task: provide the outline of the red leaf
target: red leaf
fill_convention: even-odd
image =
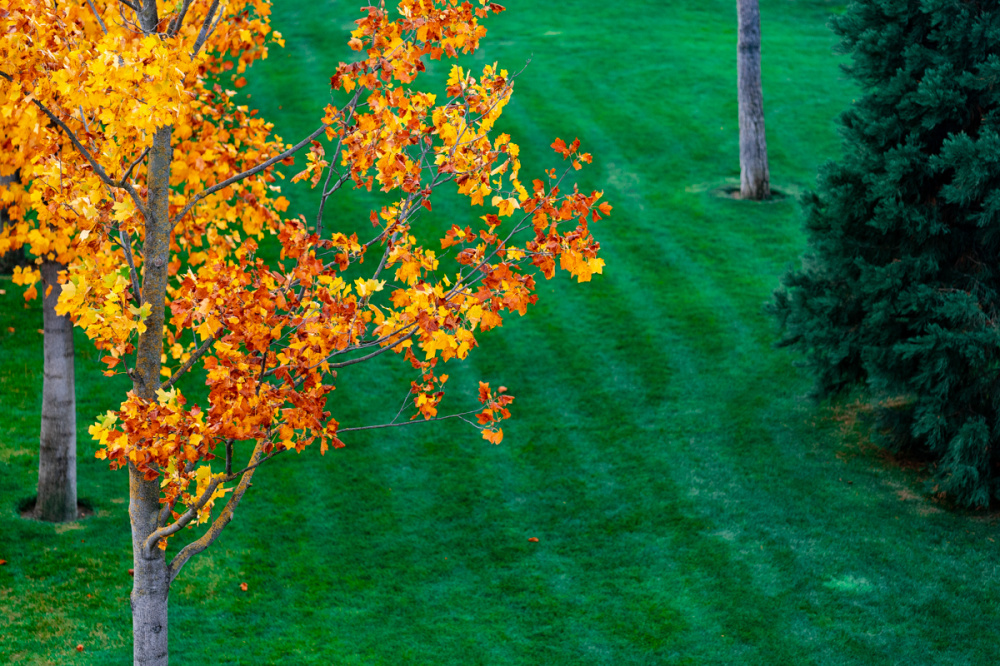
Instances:
[[[240,585],[240,589],[245,592],[248,588],[248,586],[246,582],[242,582]]]
[[[531,537],[527,539],[530,542],[537,542],[540,540],[536,537]]]
[[[77,644],[75,650],[76,648],[76,651],[80,652],[84,651],[84,646],[81,644]]]

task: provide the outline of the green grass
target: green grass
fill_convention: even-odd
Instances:
[[[605,189],[615,214],[595,228],[608,266],[593,283],[545,282],[535,311],[490,334],[448,385],[501,380],[518,398],[502,446],[489,446],[467,428],[433,425],[350,436],[347,448],[321,458],[315,450],[265,467],[222,539],[185,568],[171,591],[171,650],[175,664],[746,664],[965,664],[993,662],[1000,633],[995,516],[945,512],[922,496],[914,474],[885,464],[860,444],[848,409],[814,405],[806,397],[812,382],[793,367],[794,356],[771,348],[776,332],[760,308],[804,244],[795,197],[760,205],[718,197],[713,191],[738,179],[733,2],[510,3],[472,62],[497,61],[512,70],[531,58],[502,124],[521,144],[526,175],[554,165],[551,139],[579,137],[596,158],[583,183]],[[130,658],[127,479],[94,459],[86,429],[92,415],[117,405],[124,386],[100,376],[96,355],[80,340],[77,367],[80,403],[80,491],[96,512],[81,522],[59,527],[20,520],[15,504],[33,493],[40,400],[40,310],[22,307],[17,288],[0,281],[0,523],[0,658],[2,663],[125,664]],[[834,2],[776,0],[762,3],[765,101],[772,186],[793,196],[812,186],[817,167],[840,152],[833,120],[855,95],[830,52],[836,41],[825,26]],[[355,12],[352,4],[326,2],[298,13],[296,3],[279,3],[274,22],[289,44],[255,69],[248,93],[287,140],[297,140],[315,125]],[[333,405],[344,426],[384,420],[408,379],[394,358],[344,376]],[[328,229],[365,225],[365,197],[342,198],[324,222]],[[481,212],[435,205],[438,225]],[[310,193],[290,188],[295,213],[316,210]]]

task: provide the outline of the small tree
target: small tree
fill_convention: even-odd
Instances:
[[[738,47],[737,51],[738,71],[738,117],[740,136],[741,198],[755,200],[770,198],[769,174],[765,133],[761,71],[761,33],[758,0],[737,0],[738,26]]]
[[[497,444],[512,396],[481,381],[476,408],[439,415],[448,375],[438,373],[438,362],[465,358],[476,345],[476,332],[501,326],[504,313],[524,313],[535,300],[535,271],[552,278],[557,264],[584,282],[604,267],[587,223],[611,212],[599,192],[564,191],[555,169],[526,187],[519,179],[519,149],[507,135],[492,130],[512,92],[513,76],[491,64],[477,77],[457,65],[451,68],[443,98],[411,87],[427,61],[475,51],[485,30],[478,21],[500,5],[404,0],[394,21],[383,8],[366,7],[349,44],[361,60],[340,66],[330,81],[342,103],[328,106],[317,130],[293,147],[270,137],[270,128],[212,79],[234,64],[205,54],[232,54],[238,73],[266,50],[268,2],[235,2],[223,16],[217,2],[118,4],[99,34],[88,34],[70,20],[77,8],[55,8],[39,0],[3,15],[0,52],[5,58],[3,95],[40,109],[73,143],[77,171],[59,200],[91,214],[77,239],[81,260],[70,267],[58,308],[71,316],[104,353],[109,374],[125,368],[134,385],[121,406],[91,427],[100,457],[129,472],[134,581],[132,596],[135,663],[166,664],[169,584],[188,560],[211,545],[227,525],[259,467],[276,456],[317,442],[322,454],[353,429],[402,425],[399,413],[386,423],[342,428],[325,407],[340,370],[391,351],[402,355],[417,374],[406,393],[418,419],[463,418]],[[308,147],[306,168],[294,178],[323,186],[318,221],[328,199],[347,182],[393,194],[393,200],[370,214],[374,235],[367,243],[341,232],[321,239],[301,220],[281,219],[288,202],[279,196],[272,167]],[[450,181],[475,204],[493,208],[470,225],[453,224],[440,241],[442,255],[419,242],[413,224],[438,188]],[[198,362],[207,370],[208,406],[189,405],[176,383]],[[208,522],[208,528],[167,561],[166,552],[182,530]],[[552,147],[578,170],[591,156],[557,139]],[[268,265],[256,251],[269,231],[281,248],[280,262]],[[78,107],[90,128],[71,123]],[[27,40],[45,41],[51,48],[26,48]],[[48,174],[63,165],[49,155]],[[327,142],[339,168],[326,162]],[[248,238],[230,227],[239,219]],[[98,16],[109,7],[87,3]]]
[[[807,200],[808,247],[801,269],[789,272],[776,296],[775,309],[785,329],[784,342],[806,351],[825,394],[863,383],[881,407],[879,428],[889,446],[927,450],[937,461],[937,486],[963,506],[983,506],[1000,494],[1000,326],[1000,269],[1000,65],[1000,9],[995,4],[945,0],[935,2],[868,0],[856,2],[833,23],[854,63],[847,70],[864,87],[864,95],[841,117],[846,156],[822,170],[818,193]]]
[[[14,283],[26,287],[25,296],[28,301],[38,297],[37,282],[43,284],[43,382],[37,491],[34,514],[37,519],[56,522],[70,521],[78,518],[76,471],[76,416],[73,327],[70,318],[54,312],[61,290],[57,276],[75,257],[73,238],[77,229],[72,211],[52,203],[58,199],[49,198],[61,185],[57,182],[48,182],[38,170],[38,158],[48,153],[59,155],[63,149],[73,150],[67,138],[46,128],[47,122],[35,106],[17,106],[10,98],[0,102],[0,136],[6,137],[4,148],[6,158],[0,168],[0,257],[11,257]],[[22,183],[35,180],[34,197],[44,197],[47,205],[32,207],[29,193]],[[37,258],[32,262],[26,260],[25,248]],[[25,215],[29,207],[37,211],[30,218]]]

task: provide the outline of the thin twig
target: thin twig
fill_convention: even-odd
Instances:
[[[479,410],[472,410],[467,412],[440,417],[435,417],[418,421],[415,420],[398,423],[391,423],[367,426],[354,427],[350,428],[338,428],[337,432],[338,434],[346,432],[397,427],[402,427],[416,424],[417,423],[426,423],[464,417],[479,412]]]
[[[187,214],[194,205],[204,198],[234,183],[254,175],[278,162],[283,160],[297,152],[307,145],[324,131],[327,126],[323,125],[298,144],[278,155],[269,159],[254,167],[217,184],[195,195],[174,219],[174,226]]]
[[[197,349],[193,352],[188,360],[167,380],[160,385],[160,389],[165,390],[174,385],[180,378],[184,374],[207,352],[211,344],[218,338],[215,334],[205,339]]]
[[[118,227],[119,239],[125,255],[126,261],[129,267],[133,291],[133,296],[136,302],[136,305],[141,307],[142,303],[142,297],[139,279],[132,252],[132,242],[131,235],[126,233],[119,223]]]
[[[132,172],[137,165],[145,158],[152,147],[147,147],[139,156],[135,161],[133,161],[123,175],[119,182],[119,187],[124,187],[124,185],[131,177]]]

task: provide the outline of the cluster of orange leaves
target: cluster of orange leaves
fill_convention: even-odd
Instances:
[[[437,418],[448,376],[434,374],[438,362],[465,358],[477,344],[476,334],[502,325],[504,315],[525,312],[536,300],[535,273],[551,279],[557,266],[584,282],[604,267],[587,224],[611,213],[600,192],[564,191],[554,170],[526,187],[520,180],[519,147],[493,128],[512,94],[514,77],[493,63],[477,74],[452,65],[443,96],[411,87],[428,61],[474,52],[486,31],[479,20],[504,8],[484,0],[402,0],[394,20],[383,7],[365,7],[349,42],[359,60],[339,65],[330,82],[343,104],[327,106],[321,125],[326,143],[311,142],[304,170],[294,177],[322,187],[325,198],[349,180],[356,187],[399,193],[394,202],[370,213],[375,235],[368,243],[338,232],[322,237],[300,219],[288,219],[273,167],[205,196],[206,189],[289,148],[218,82],[226,71],[236,87],[247,65],[268,55],[265,37],[281,42],[269,28],[267,0],[235,1],[201,50],[192,52],[208,3],[193,2],[179,32],[170,31],[182,2],[164,2],[161,37],[148,37],[109,17],[120,13],[115,2],[94,2],[107,19],[103,30],[86,3],[0,0],[0,120],[11,145],[23,146],[21,183],[1,194],[20,222],[0,237],[0,252],[26,244],[36,256],[55,256],[70,266],[59,307],[103,350],[109,374],[126,367],[151,312],[137,297],[127,264],[128,253],[142,272],[143,215],[124,186],[109,186],[31,102],[39,99],[79,137],[111,177],[146,193],[142,157],[158,127],[173,126],[170,214],[174,222],[162,374],[165,381],[156,401],[134,395],[90,428],[113,468],[132,463],[150,479],[161,478],[165,503],[195,507],[201,521],[225,490],[208,464],[219,445],[250,441],[262,444],[265,456],[319,442],[321,451],[342,446],[340,425],[326,407],[340,369],[390,351],[403,354],[420,377],[409,386],[416,417]],[[412,230],[416,216],[432,210],[432,193],[450,181],[475,206],[490,207],[472,226],[452,225],[434,250]],[[480,382],[480,409],[465,412],[487,441],[499,444],[512,396]],[[198,360],[207,371],[208,409],[192,406],[172,383]],[[552,147],[577,170],[592,159],[578,145],[557,140]],[[270,266],[256,254],[264,234],[274,235],[282,248],[280,261]],[[26,285],[38,277],[19,275]]]

